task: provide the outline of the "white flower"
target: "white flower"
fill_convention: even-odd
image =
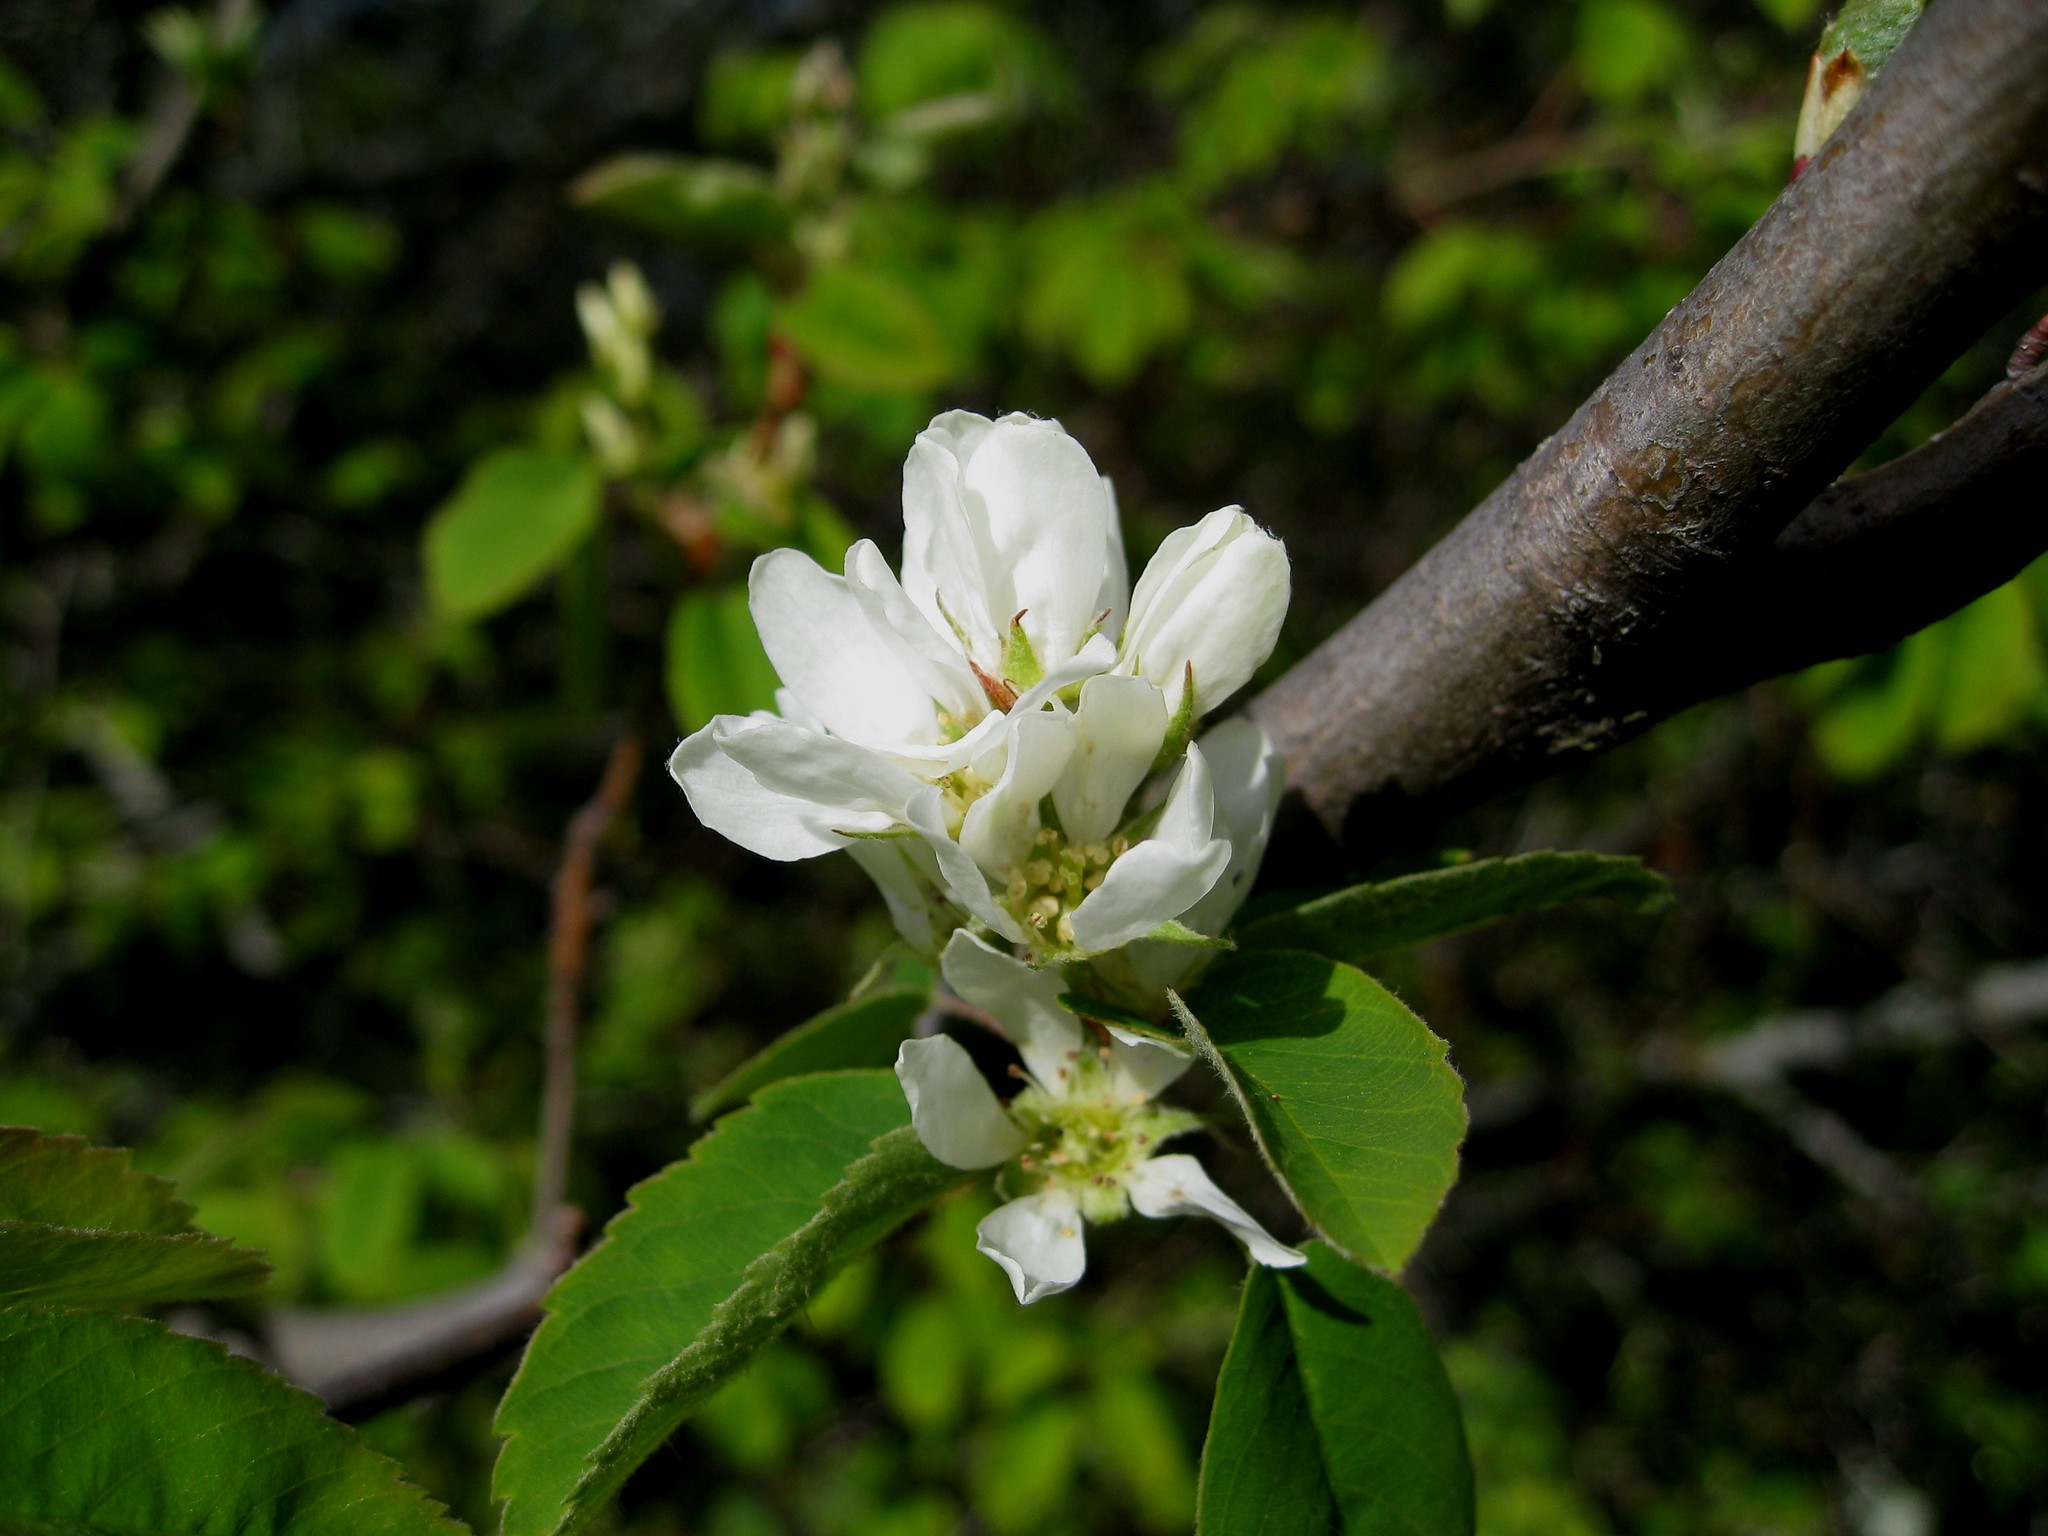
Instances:
[[[1190,713],[1199,718],[1238,690],[1273,650],[1290,597],[1290,576],[1285,549],[1237,506],[1211,512],[1195,525],[1174,531],[1162,543],[1140,579],[1119,649],[1118,670],[1148,678],[1166,692],[1170,710],[1181,710],[1186,679],[1192,678],[1196,695]]]
[[[1204,1214],[1222,1223],[1260,1264],[1283,1268],[1304,1263],[1303,1254],[1280,1243],[1214,1184],[1193,1156],[1160,1153],[1161,1144],[1198,1126],[1197,1117],[1152,1101],[1191,1064],[1181,1050],[1113,1027],[1099,1044],[1057,1002],[1064,983],[1054,971],[1033,970],[964,932],[953,935],[941,964],[947,981],[961,997],[991,1013],[1013,1037],[1023,1058],[1026,1085],[1006,1108],[959,1044],[945,1035],[903,1042],[896,1065],[918,1135],[934,1157],[955,1167],[981,1169],[1006,1165],[1005,1184],[1022,1191],[979,1224],[977,1246],[1008,1273],[1019,1301],[1027,1304],[1076,1284],[1084,1271],[1083,1221],[1115,1221],[1132,1209],[1147,1217]]]
[[[1220,832],[1230,844],[1230,858],[1222,875],[1198,900],[1179,914],[1177,921],[1198,933],[1220,937],[1250,892],[1268,843],[1285,784],[1279,753],[1259,726],[1240,716],[1216,726],[1189,750],[1201,752],[1209,767]],[[1211,956],[1185,945],[1154,940],[1133,943],[1115,954],[1098,957],[1092,966],[1100,980],[1138,1006],[1151,1007],[1167,987],[1182,987]]]
[[[1130,624],[1125,623],[1127,580],[1113,494],[1080,445],[1053,422],[955,412],[938,417],[912,447],[904,477],[905,553],[900,583],[870,541],[854,544],[836,577],[796,550],[775,550],[755,562],[749,604],[781,683],[777,716],[718,717],[677,747],[669,766],[702,822],[756,852],[785,861],[856,845],[907,937],[927,950],[963,919],[1046,955],[1069,957],[1112,949],[1152,931],[1203,899],[1233,861],[1202,753],[1185,747],[1195,717],[1242,684],[1271,649],[1288,595],[1288,562],[1278,542],[1233,508],[1171,536],[1141,578]],[[1175,769],[1170,787],[1139,793],[1161,766]],[[892,852],[875,851],[873,839],[907,840]]]

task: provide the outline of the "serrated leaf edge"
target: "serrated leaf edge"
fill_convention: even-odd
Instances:
[[[977,1175],[939,1163],[925,1149],[909,1125],[883,1133],[824,1196],[817,1214],[750,1264],[734,1292],[715,1306],[710,1319],[680,1354],[642,1383],[641,1401],[585,1459],[585,1472],[570,1494],[554,1533],[564,1536],[586,1529],[636,1466],[674,1431],[692,1407],[780,1333],[823,1283],[858,1250],[879,1239],[924,1204]]]

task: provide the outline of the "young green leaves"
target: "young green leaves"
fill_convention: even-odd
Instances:
[[[494,1478],[508,1536],[581,1530],[704,1396],[744,1366],[843,1263],[963,1177],[927,1156],[908,1129],[909,1111],[893,1074],[839,1071],[792,1079],[762,1089],[750,1107],[729,1117],[686,1158],[638,1186],[600,1244],[558,1284],[497,1419],[506,1440]]]

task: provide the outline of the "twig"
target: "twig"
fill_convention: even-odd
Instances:
[[[1845,1119],[1806,1098],[1789,1080],[1794,1072],[1839,1069],[1870,1055],[1949,1047],[1979,1037],[1996,1046],[2016,1030],[2048,1019],[2048,960],[1987,969],[1960,998],[1943,997],[1916,983],[1900,986],[1863,1010],[1816,1010],[1769,1018],[1732,1037],[1704,1044],[1675,1033],[1654,1034],[1640,1047],[1639,1062],[1645,1080],[1707,1087],[1729,1092],[1779,1127],[1810,1159],[1857,1195],[1895,1211],[1917,1210],[1924,1204],[1915,1185],[1890,1157],[1868,1143]]]
[[[269,1358],[290,1379],[321,1398],[336,1415],[357,1421],[418,1395],[439,1382],[461,1379],[483,1360],[522,1337],[539,1318],[541,1300],[574,1259],[583,1217],[575,1208],[559,1205],[499,1274],[475,1285],[409,1305],[385,1308],[280,1309],[266,1320],[265,1341]]]
[[[541,1115],[532,1204],[533,1241],[544,1242],[565,1196],[573,1127],[576,1086],[576,1044],[580,993],[592,918],[590,900],[599,842],[619,812],[629,803],[643,753],[638,735],[629,729],[614,745],[595,796],[572,816],[565,836],[562,860],[553,882],[548,957],[549,979]]]
[[[176,71],[156,105],[143,132],[141,146],[128,171],[118,219],[122,224],[128,222],[150,201],[183,152],[199,120],[204,101],[198,85]],[[210,27],[215,40],[225,42],[246,28],[255,11],[255,0],[220,0]]]
[[[1950,0],[1930,9],[1806,173],[1557,433],[1391,589],[1251,704],[1285,757],[1291,785],[1328,829],[1356,845],[1396,844],[1441,811],[1541,776],[1582,752],[1609,747],[1700,695],[1674,697],[1673,670],[1691,685],[1703,595],[1719,594],[1972,339],[2038,282],[2048,211],[2048,16],[2039,0]],[[1731,641],[1759,618],[1723,605],[1713,616]]]

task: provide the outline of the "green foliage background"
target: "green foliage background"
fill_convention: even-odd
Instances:
[[[248,37],[109,4],[18,0],[0,26],[0,1120],[130,1145],[195,1203],[197,1225],[266,1252],[281,1301],[375,1305],[488,1275],[523,1231],[538,1066],[546,892],[563,828],[629,717],[659,746],[706,713],[766,701],[736,589],[755,550],[791,542],[830,558],[859,532],[893,543],[897,468],[915,430],[946,404],[1060,415],[1114,478],[1135,555],[1209,507],[1238,500],[1288,539],[1299,585],[1277,670],[1330,630],[1495,483],[1726,249],[1783,185],[1804,65],[1823,18],[1809,0],[1394,0],[1364,8],[1152,6],[279,3]],[[1795,1085],[1899,1168],[1901,1201],[1848,1192],[1755,1102],[1647,1069],[1655,1049],[1696,1051],[1790,1010],[1962,993],[1990,967],[2048,954],[2039,768],[2044,585],[2036,572],[1899,648],[1693,712],[1626,751],[1450,829],[1485,852],[1560,844],[1643,854],[1680,883],[1673,916],[1551,915],[1381,958],[1372,968],[1450,1040],[1475,1110],[1463,1181],[1409,1277],[1448,1350],[1473,1440],[1484,1534],[2024,1531],[2048,1506],[2048,1216],[2040,1155],[2048,1055],[2030,1027],[1855,1061]],[[1207,1229],[1103,1232],[1086,1289],[1021,1312],[973,1245],[970,1195],[858,1265],[628,1488],[620,1528],[727,1535],[1186,1530],[1209,1391],[1237,1307],[1237,1254]],[[886,946],[887,919],[850,866],[768,867],[702,832],[654,768],[606,851],[573,1195],[599,1219],[694,1136],[681,1107],[773,1035],[839,998]],[[371,1440],[481,1525],[500,1373],[373,1420]],[[634,260],[664,311],[644,381],[585,353],[575,291]],[[1997,375],[2017,314],[1890,432],[1874,457],[1924,439]],[[129,167],[166,141],[157,95],[183,78],[199,108],[161,185],[138,197]],[[1353,875],[1308,852],[1271,882],[1328,888]],[[1258,1187],[1249,1148],[1222,1145],[1225,1182]],[[624,437],[590,428],[592,397],[620,410]]]

